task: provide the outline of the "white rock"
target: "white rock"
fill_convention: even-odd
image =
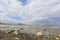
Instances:
[[[36,34],[37,36],[41,36],[44,35],[40,32],[37,32]]]
[[[18,34],[17,30],[16,29],[14,33],[17,34]]]
[[[60,39],[56,37],[56,40],[58,40]]]
[[[60,37],[60,33],[58,36]]]
[[[19,40],[19,38],[16,38],[16,40]]]

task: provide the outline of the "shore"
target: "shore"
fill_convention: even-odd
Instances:
[[[60,40],[60,27],[49,27],[37,26],[37,27],[25,25],[20,25],[16,26],[8,25],[9,26],[6,25],[2,26],[1,24],[0,26],[1,28],[0,29],[0,40]],[[1,29],[2,28],[2,31]],[[15,29],[14,30],[14,28],[15,28]]]

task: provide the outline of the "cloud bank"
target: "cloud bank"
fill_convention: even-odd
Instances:
[[[11,22],[16,23],[31,23],[36,20],[47,20],[45,19],[56,17],[60,17],[60,0],[29,0],[27,4],[24,6],[23,7],[22,3],[17,0],[0,0],[0,21],[6,23],[13,23]]]

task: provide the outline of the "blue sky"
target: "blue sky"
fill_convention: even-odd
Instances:
[[[5,23],[26,23],[26,24],[54,24],[56,22],[56,24],[55,24],[56,25],[56,24],[60,24],[60,0],[0,0],[0,21]],[[59,18],[57,19],[57,18]],[[59,19],[59,20],[58,19]],[[43,22],[42,22],[43,21]]]
[[[22,3],[22,5],[26,5],[28,3],[27,0],[16,0]]]

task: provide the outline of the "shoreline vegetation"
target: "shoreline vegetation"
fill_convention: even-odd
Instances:
[[[23,24],[22,23],[17,25],[17,26],[5,24],[0,22],[0,40],[60,40],[60,26],[49,26],[47,27],[43,25],[36,26]],[[14,28],[15,28],[15,29],[14,30]]]

